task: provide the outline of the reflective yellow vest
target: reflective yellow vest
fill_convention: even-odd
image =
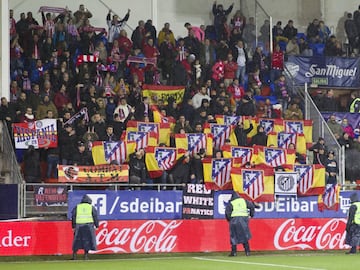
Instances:
[[[349,111],[351,113],[357,113],[359,112],[359,108],[357,108],[357,111],[355,111],[355,105],[357,105],[357,107],[359,106],[360,102],[360,98],[355,98],[352,102],[350,106]]]
[[[81,203],[77,205],[76,214],[76,224],[82,224],[93,223],[92,210],[92,205],[87,203]]]
[[[355,202],[351,204],[355,205],[357,207],[356,214],[355,212],[353,223],[358,224],[359,226],[360,222],[360,202]]]
[[[232,201],[231,202],[233,209],[232,214],[231,212],[231,217],[246,216],[248,216],[248,212],[246,204],[246,202],[243,198],[239,198]]]

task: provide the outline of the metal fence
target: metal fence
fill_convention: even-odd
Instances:
[[[305,119],[311,119],[313,122],[312,141],[317,142],[319,137],[323,137],[329,150],[335,151],[335,156],[338,163],[339,169],[338,182],[345,188],[345,148],[340,146],[337,140],[329,128],[325,120],[322,116],[320,112],[315,104],[308,91],[308,85],[297,85],[294,79],[291,74],[287,69],[285,64],[284,73],[288,86],[290,89],[291,94],[296,96],[300,98],[304,107],[303,107]],[[308,163],[310,160],[310,152],[308,152],[307,159]]]
[[[304,94],[305,98],[305,115],[306,119],[311,119],[313,122],[313,141],[317,141],[319,137],[324,138],[327,148],[335,152],[335,156],[337,160],[339,169],[338,181],[341,185],[345,185],[345,148],[340,146],[340,145],[335,137],[315,104],[308,91],[308,86],[306,83],[304,89],[305,90]]]
[[[245,13],[244,15],[248,18],[245,33],[243,37],[245,41],[249,56],[252,56],[254,51],[257,46],[262,47],[263,51],[267,54],[272,52],[273,48],[272,40],[272,18],[266,11],[258,1],[248,0],[241,0],[240,3],[240,10]],[[254,20],[254,28],[256,28],[251,30],[249,22],[250,18]],[[263,27],[266,20],[270,23],[267,27]],[[250,28],[252,33],[249,36],[247,32]],[[264,35],[265,31],[268,34]]]
[[[1,130],[0,141],[1,146],[0,147],[0,172],[2,176],[4,176],[6,184],[17,184],[23,182],[23,177],[21,173],[20,167],[17,161],[16,156],[14,151],[13,142],[12,138],[11,138],[9,130],[5,121],[2,121],[2,123],[0,126]]]

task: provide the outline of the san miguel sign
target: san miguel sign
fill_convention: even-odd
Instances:
[[[339,87],[345,87],[349,88],[354,87],[360,87],[360,71],[359,66],[360,60],[357,58],[331,57],[313,57],[293,56],[289,56],[288,60],[285,64],[287,72],[291,74],[297,84],[302,85],[306,83],[311,84],[316,84],[320,86]]]
[[[200,252],[206,251],[213,252],[229,251],[229,230],[227,221],[223,219],[219,220],[199,220],[137,220],[115,221],[101,221],[99,227],[96,231],[96,237],[98,245],[98,250],[94,252],[100,254],[123,253]],[[253,238],[249,241],[253,250],[322,250],[345,249],[349,247],[344,244],[346,222],[346,218],[314,218],[300,219],[251,219],[249,223]],[[0,222],[0,256],[46,255],[65,254],[71,254],[73,235],[70,222],[66,221],[54,222]]]

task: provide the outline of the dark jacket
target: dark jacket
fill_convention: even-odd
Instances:
[[[76,150],[75,146],[77,141],[77,136],[76,134],[69,136],[69,132],[68,134],[65,130],[61,130],[60,133],[59,137],[60,153],[62,159],[72,160],[75,152]]]
[[[196,154],[195,154],[192,159],[191,162],[191,175],[194,174],[197,181],[197,183],[203,183],[204,178],[203,169],[202,157],[200,155]]]
[[[80,249],[84,249],[86,257],[89,250],[97,250],[95,230],[94,226],[99,228],[99,222],[96,209],[92,205],[92,216],[93,222],[84,224],[76,224],[77,206],[72,210],[72,226],[75,230],[74,234],[74,238],[72,248],[74,255]],[[91,204],[91,200],[88,195],[84,195],[80,204]]]
[[[31,177],[33,182],[41,182],[40,160],[40,155],[37,149],[36,151],[33,146],[29,146],[29,149],[25,151],[24,158],[24,176],[26,181],[28,177]]]
[[[346,227],[346,233],[345,244],[350,245],[353,249],[349,252],[356,252],[356,248],[360,245],[360,225],[354,223],[355,215],[357,211],[357,207],[354,203],[358,202],[359,201],[357,193],[353,193],[350,197],[350,199],[351,205],[349,209],[347,222]]]
[[[243,216],[231,217],[231,216],[233,209],[231,202],[232,201],[239,199],[239,195],[235,192],[233,192],[231,200],[229,202],[226,207],[225,211],[225,215],[226,219],[230,222],[230,241],[231,245],[236,245],[242,243],[247,243],[250,238],[252,237],[249,229],[248,222],[248,216]],[[254,203],[245,200],[247,209],[249,210],[249,216],[253,218],[255,211],[255,207]]]
[[[256,108],[252,100],[246,100],[242,99],[236,111],[236,115],[249,116],[255,116],[256,110]]]
[[[86,150],[83,152],[81,153],[78,149],[73,156],[73,163],[77,165],[78,166],[89,166],[93,165],[93,161],[92,156],[90,152]]]
[[[187,183],[190,179],[191,160],[190,162],[185,162],[185,155],[178,160],[174,168],[171,173],[172,176],[173,174],[173,177],[175,184],[178,184]]]
[[[256,135],[255,135],[251,138],[251,142],[250,144],[251,146],[256,145],[266,146],[267,144],[267,136],[265,132],[259,132],[259,128],[261,127],[258,127],[258,131]]]
[[[237,139],[238,145],[239,146],[246,146],[248,145],[247,140],[247,134],[251,132],[253,128],[252,122],[249,127],[250,128],[244,129],[244,128],[237,125],[234,131]]]
[[[142,180],[140,181],[145,181],[147,173],[145,163],[143,159],[139,159],[137,158],[135,153],[134,152],[131,156],[130,154],[129,167],[129,176],[136,176],[140,178]]]

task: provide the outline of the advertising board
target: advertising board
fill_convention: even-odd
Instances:
[[[112,221],[101,221],[96,233],[98,250],[94,252],[100,254],[123,253],[204,252],[218,252],[230,250],[228,224],[226,220],[193,220],[146,220]],[[349,248],[344,244],[346,219],[330,218],[321,219],[317,218],[297,219],[251,219],[249,225],[253,236],[249,243],[253,251],[264,250],[328,250]],[[49,255],[63,255],[72,253],[71,249],[73,237],[70,221],[59,221],[57,222],[0,222],[0,256]]]

